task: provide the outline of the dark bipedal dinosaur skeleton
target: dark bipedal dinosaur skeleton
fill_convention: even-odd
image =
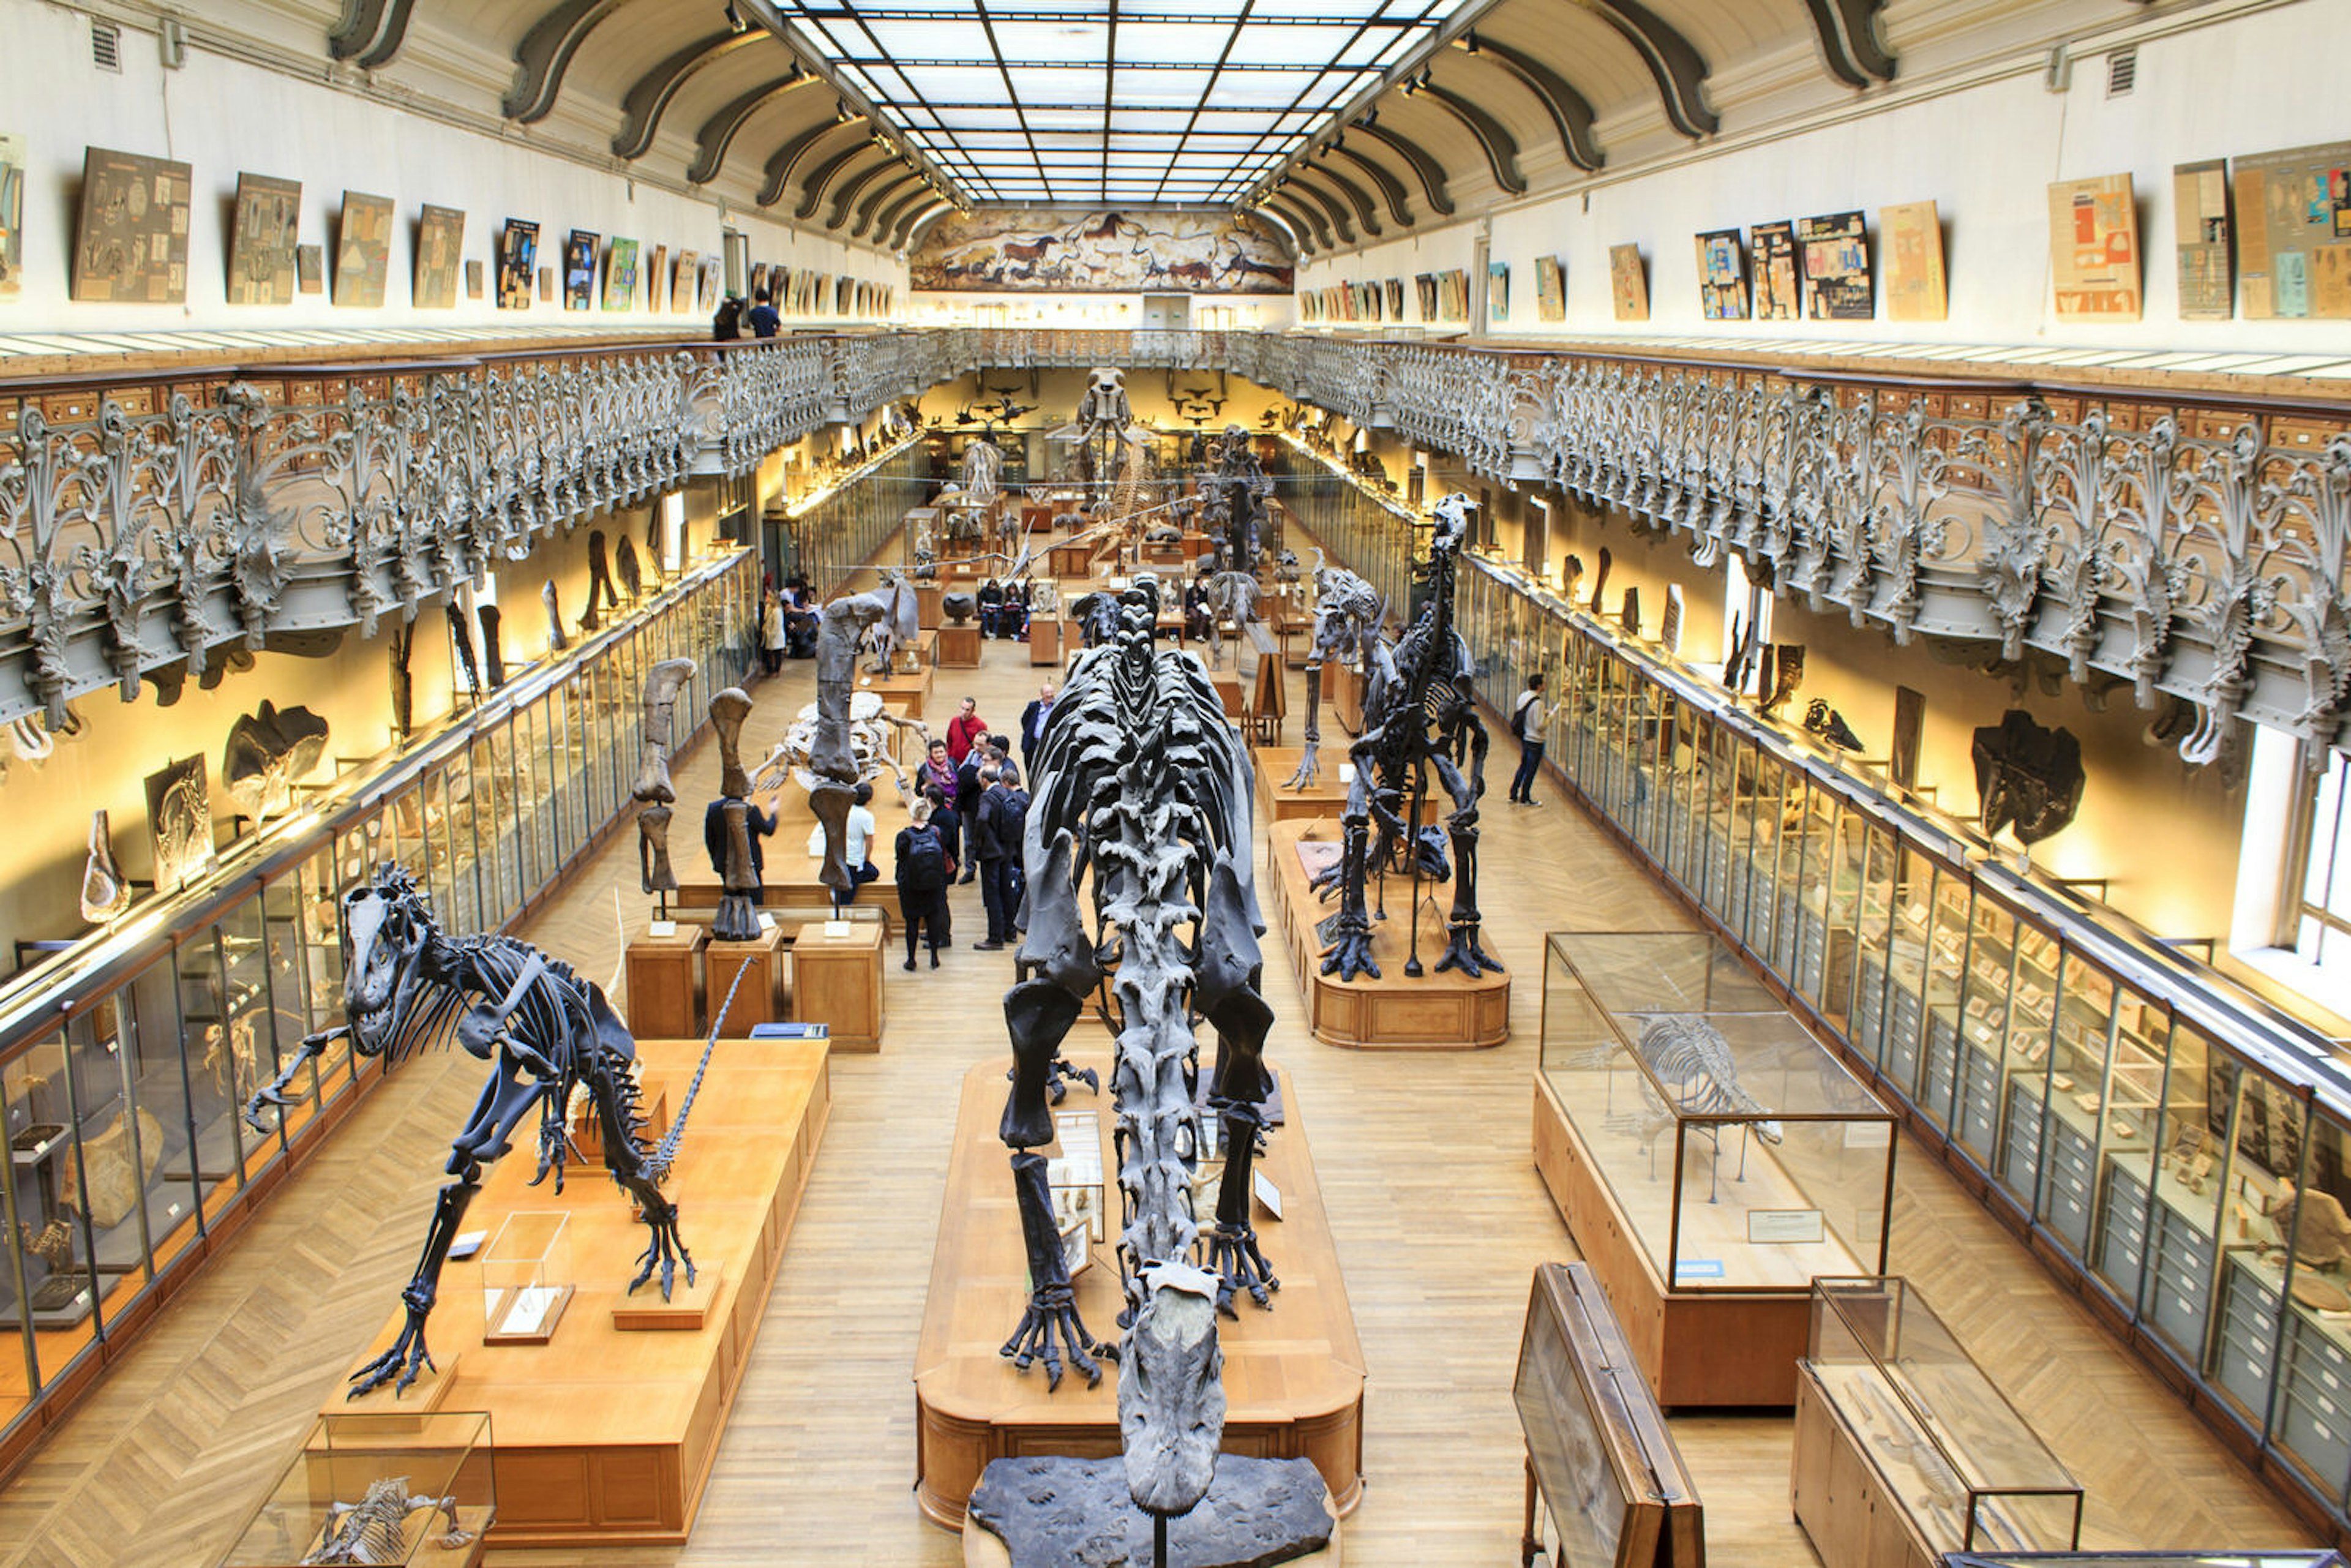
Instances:
[[[1388,655],[1380,642],[1379,629],[1384,618],[1385,605],[1373,585],[1354,572],[1328,564],[1320,548],[1316,547],[1315,589],[1316,601],[1311,643],[1306,666],[1306,711],[1303,750],[1300,763],[1282,788],[1303,790],[1319,779],[1321,671],[1325,664],[1335,659],[1370,684],[1375,663],[1384,664]]]
[[[1458,557],[1468,534],[1468,498],[1457,493],[1438,500],[1422,612],[1385,658],[1376,656],[1364,709],[1364,729],[1349,750],[1355,772],[1342,817],[1343,855],[1337,865],[1314,878],[1317,891],[1336,887],[1340,909],[1317,927],[1326,944],[1322,970],[1348,979],[1381,974],[1374,959],[1366,884],[1374,871],[1395,870],[1414,878],[1414,946],[1405,972],[1418,977],[1418,883],[1423,874],[1443,875],[1427,825],[1418,820],[1431,771],[1453,804],[1444,824],[1452,852],[1453,901],[1438,971],[1456,969],[1471,977],[1503,967],[1479,944],[1481,918],[1476,904],[1478,823],[1489,738],[1475,707],[1472,655],[1452,622]]]
[[[701,1071],[660,1145],[647,1147],[634,1077],[635,1040],[600,988],[530,945],[498,935],[452,937],[441,931],[410,874],[396,863],[379,867],[372,883],[346,895],[346,1022],[308,1036],[277,1076],[248,1101],[245,1115],[260,1129],[264,1104],[287,1105],[286,1087],[332,1042],[344,1038],[361,1057],[384,1056],[393,1065],[448,1040],[496,1068],[453,1145],[430,1229],[414,1276],[402,1293],[407,1319],[392,1346],[352,1374],[352,1398],[396,1379],[396,1394],[434,1365],[424,1338],[444,1264],[488,1163],[505,1155],[526,1115],[538,1112],[537,1185],[552,1172],[559,1193],[568,1159],[577,1155],[565,1128],[566,1109],[575,1090],[584,1090],[600,1124],[603,1165],[633,1200],[650,1233],[629,1291],[657,1275],[666,1300],[680,1267],[692,1286],[695,1264],[679,1237],[676,1207],[660,1190],[674,1166]]]
[[[1033,1291],[1004,1354],[1023,1369],[1041,1359],[1050,1388],[1062,1375],[1062,1355],[1092,1384],[1103,1357],[1120,1361],[1118,1403],[1128,1490],[1138,1508],[1163,1519],[1187,1512],[1208,1490],[1225,1417],[1217,1321],[1241,1291],[1264,1306],[1278,1287],[1249,1223],[1250,1171],[1271,1083],[1261,1053],[1273,1014],[1259,992],[1259,918],[1251,872],[1249,760],[1196,656],[1154,645],[1159,584],[1146,574],[1119,597],[1115,635],[1077,662],[1039,745],[1025,832],[1029,928],[1019,955],[1031,974],[1004,998],[1015,1069],[999,1134],[1009,1147]],[[1080,1319],[1057,1239],[1040,1148],[1056,1136],[1048,1100],[1065,1069],[1060,1042],[1105,980],[1116,1005],[1114,1092],[1123,1225],[1118,1245],[1128,1333],[1123,1349],[1097,1340]],[[1207,1108],[1222,1120],[1228,1155],[1212,1228],[1194,1215],[1191,1178],[1200,1149],[1196,1019],[1215,1029],[1219,1047]],[[1080,910],[1081,882],[1092,896],[1092,922]]]

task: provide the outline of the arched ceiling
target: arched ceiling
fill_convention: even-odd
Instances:
[[[936,187],[965,203],[1249,204],[1284,193],[1280,216],[1310,248],[1395,235],[1456,212],[1463,193],[1515,194],[1604,167],[1619,145],[1642,154],[1713,135],[1724,122],[1712,81],[1725,66],[1809,61],[1823,94],[1891,81],[1896,68],[1879,29],[1883,0],[888,0],[855,6],[818,0],[303,0],[319,13],[324,53],[369,70],[397,70],[423,37],[438,57],[486,57],[507,80],[496,111],[549,135],[595,138],[593,152],[742,196],[803,222],[887,243],[919,209],[904,198]]]

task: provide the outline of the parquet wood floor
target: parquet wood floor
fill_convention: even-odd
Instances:
[[[1541,936],[1549,928],[1651,929],[1687,921],[1585,818],[1555,799],[1534,811],[1506,805],[1494,779],[1482,862],[1489,943],[1514,973],[1511,1040],[1483,1053],[1353,1052],[1312,1043],[1290,966],[1270,943],[1267,987],[1280,1020],[1269,1048],[1298,1086],[1369,1367],[1364,1502],[1346,1525],[1349,1562],[1426,1568],[1516,1562],[1522,1451],[1509,1386],[1532,1267],[1574,1252],[1531,1167],[1528,1110],[1540,1022]],[[912,1369],[963,1071],[1003,1046],[996,999],[1011,977],[1010,956],[971,951],[983,928],[976,884],[955,890],[956,948],[938,973],[885,967],[890,1027],[881,1053],[834,1060],[832,1120],[689,1546],[598,1554],[613,1564],[955,1564],[960,1546],[914,1509]],[[414,1062],[362,1109],[0,1495],[0,1558],[26,1564],[214,1563],[408,1277],[449,1138],[478,1087],[476,1064],[446,1055]],[[2308,1533],[1950,1180],[1916,1154],[1900,1164],[1893,1253],[2088,1488],[2086,1544],[2237,1546],[2304,1543]],[[1672,1422],[1706,1504],[1712,1561],[1732,1566],[1813,1561],[1787,1509],[1791,1421],[1780,1415],[1709,1414]],[[599,977],[616,968],[613,889],[635,875],[633,839],[620,834],[526,934]],[[967,689],[1007,731],[1040,678],[1020,644],[988,643],[981,670],[941,673],[939,712]],[[759,690],[754,738],[812,695],[812,667],[801,663]],[[715,784],[716,752],[705,747],[677,768],[684,800]],[[579,1555],[507,1553],[504,1563],[576,1562]],[[1303,692],[1293,684],[1290,738],[1300,731]]]

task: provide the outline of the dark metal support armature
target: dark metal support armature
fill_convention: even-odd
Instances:
[[[1331,183],[1345,198],[1354,210],[1357,221],[1369,235],[1376,237],[1384,233],[1378,215],[1377,208],[1370,194],[1362,186],[1324,163],[1308,160],[1298,166],[1301,170],[1310,172]]]
[[[1311,249],[1321,252],[1334,249],[1335,245],[1329,228],[1319,210],[1278,190],[1266,198],[1266,204],[1273,208],[1287,221],[1293,231],[1302,236],[1311,229],[1313,238]]]
[[[816,124],[797,134],[772,153],[766,163],[762,186],[756,199],[757,204],[764,207],[777,204],[799,164],[822,140],[846,126],[837,119],[831,121]],[[861,129],[855,132],[862,140],[866,132]]]
[[[1340,241],[1350,246],[1360,243],[1343,206],[1332,195],[1300,177],[1301,169],[1294,164],[1286,179],[1284,188],[1301,197],[1311,199],[1313,210],[1318,210],[1327,216]]]
[[[825,226],[830,230],[839,230],[848,219],[851,204],[861,192],[877,177],[893,169],[904,167],[903,161],[893,150],[890,150],[890,155],[883,162],[872,165],[842,181],[834,192],[831,211]]]
[[[1719,119],[1706,100],[1704,87],[1710,69],[1702,55],[1680,31],[1636,0],[1584,0],[1586,4],[1611,25],[1640,56],[1654,78],[1668,120],[1681,134],[1696,139],[1714,133],[1719,127]]]
[[[897,175],[875,187],[860,204],[856,219],[850,231],[850,238],[862,238],[872,225],[876,215],[895,193],[903,193],[910,183],[921,182],[921,170],[909,167]]]
[[[1369,120],[1358,121],[1353,130],[1376,141],[1402,157],[1416,172],[1431,210],[1438,215],[1452,215],[1456,210],[1447,189],[1447,174],[1443,163],[1409,137]]]
[[[801,198],[793,214],[797,220],[805,221],[814,216],[826,191],[836,177],[858,160],[877,149],[870,140],[862,141],[844,148],[810,171],[803,183]],[[881,149],[888,159],[895,159],[897,153],[887,149]]]
[[[1877,81],[1892,82],[1896,73],[1896,60],[1878,42],[1876,21],[1884,0],[1805,0],[1828,70],[1839,79],[1857,88],[1866,88]]]
[[[329,52],[333,59],[350,61],[364,69],[374,69],[392,60],[404,42],[405,32],[413,13],[414,0],[347,0],[344,16],[328,35]]]
[[[1485,108],[1433,81],[1424,81],[1417,90],[1418,96],[1437,103],[1453,114],[1479,142],[1498,185],[1509,194],[1523,194],[1528,185],[1517,168],[1518,144],[1507,128]]]

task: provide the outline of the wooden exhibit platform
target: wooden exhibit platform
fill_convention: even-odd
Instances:
[[[1589,1266],[1603,1286],[1646,1382],[1660,1404],[1669,1409],[1702,1406],[1786,1407],[1796,1402],[1797,1362],[1806,1352],[1811,1307],[1810,1277],[1783,1290],[1668,1289],[1642,1239],[1541,1071],[1534,1082],[1532,1144],[1536,1168]]]
[[[337,1387],[320,1406],[329,1416],[361,1408],[397,1412],[423,1396],[442,1408],[490,1412],[498,1507],[493,1546],[600,1549],[629,1544],[681,1544],[687,1539],[830,1114],[828,1052],[821,1043],[720,1043],[694,1106],[671,1192],[702,1283],[690,1291],[681,1273],[666,1314],[656,1285],[624,1294],[647,1232],[599,1163],[571,1166],[560,1195],[550,1181],[530,1187],[535,1155],[524,1139],[494,1167],[463,1224],[491,1238],[511,1213],[565,1212],[575,1294],[546,1345],[485,1344],[481,1268],[458,1260],[445,1266],[427,1341],[446,1374],[395,1404],[381,1393],[356,1406]],[[698,1040],[640,1040],[646,1073],[681,1086],[692,1080],[703,1046]],[[622,1312],[671,1317],[678,1326],[632,1331],[615,1324]],[[396,1309],[354,1366],[390,1345],[403,1320]]]
[[[1416,979],[1404,972],[1410,952],[1410,883],[1392,877],[1387,887],[1390,919],[1374,924],[1373,956],[1382,973],[1348,981],[1322,973],[1318,923],[1336,910],[1311,891],[1308,856],[1329,857],[1338,849],[1341,829],[1333,818],[1277,821],[1267,829],[1269,875],[1260,886],[1260,901],[1270,904],[1308,1004],[1308,1023],[1316,1038],[1331,1045],[1358,1049],[1477,1050],[1499,1045],[1509,1037],[1510,975],[1492,970],[1476,978],[1434,968],[1446,943],[1445,915],[1452,896],[1449,883],[1426,884],[1423,894],[1437,900],[1434,909],[1423,907],[1419,946],[1426,973]],[[1368,896],[1376,908],[1377,889]]]
[[[911,719],[923,719],[934,690],[935,666],[925,664],[916,673],[881,676],[861,674],[858,678],[858,690],[871,690],[887,703],[903,710],[903,716]]]
[[[1269,828],[1276,822],[1329,818],[1334,822],[1343,814],[1349,788],[1340,781],[1339,766],[1347,759],[1345,744],[1327,740],[1318,750],[1319,771],[1315,782],[1302,789],[1289,789],[1285,783],[1298,768],[1305,752],[1303,747],[1265,746],[1252,747],[1256,815]]]
[[[1107,1456],[1120,1452],[1113,1365],[1092,1389],[1073,1373],[1050,1396],[1041,1365],[1021,1373],[998,1352],[1019,1322],[1028,1294],[1027,1264],[1007,1148],[998,1138],[1010,1056],[993,1057],[966,1072],[914,1370],[917,1423],[916,1499],[927,1518],[960,1530],[966,1500],[990,1460],[1031,1455]],[[1361,1500],[1364,1363],[1292,1082],[1280,1075],[1286,1124],[1269,1130],[1269,1151],[1256,1167],[1280,1191],[1283,1218],[1256,1210],[1261,1245],[1281,1285],[1268,1311],[1242,1299],[1238,1320],[1219,1320],[1228,1410],[1223,1449],[1257,1458],[1309,1458],[1322,1473],[1342,1516]],[[1113,1235],[1106,1231],[1075,1285],[1079,1313],[1092,1333],[1115,1339],[1123,1298]],[[1058,1111],[1095,1111],[1106,1166],[1101,1214],[1117,1216],[1108,1051],[1068,1052],[1075,1064],[1098,1069],[1106,1085],[1099,1096],[1076,1084]]]

